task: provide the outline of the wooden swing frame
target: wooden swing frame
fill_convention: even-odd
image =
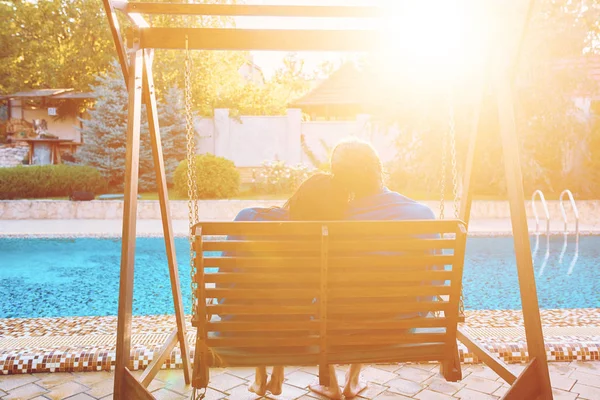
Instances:
[[[261,30],[182,28],[151,28],[141,14],[158,14],[208,16],[243,16],[372,18],[384,15],[381,9],[374,7],[338,6],[274,6],[150,3],[130,3],[120,0],[102,0],[129,93],[124,206],[118,316],[114,396],[115,400],[144,399],[155,399],[147,388],[178,342],[180,346],[185,383],[189,385],[192,376],[189,345],[186,339],[185,319],[176,259],[173,230],[171,221],[152,69],[153,49],[228,50],[333,51],[365,51],[375,48],[384,36],[380,32],[359,30]],[[523,40],[531,17],[534,0],[529,0],[529,7],[522,26],[521,39],[512,65],[495,78],[497,107],[505,168],[525,330],[530,361],[518,377],[503,363],[459,329],[456,337],[511,386],[503,399],[553,399],[536,290],[526,214],[519,150],[512,95],[512,86]],[[142,101],[146,105],[166,250],[177,326],[152,362],[137,380],[130,370],[131,331],[136,230],[141,113]],[[468,224],[472,200],[473,172],[485,85],[481,86],[479,102],[474,113],[463,186],[465,195],[461,201],[461,219]],[[127,50],[120,32],[116,10],[123,12],[134,27],[128,31]]]

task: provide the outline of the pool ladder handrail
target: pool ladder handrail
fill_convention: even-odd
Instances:
[[[548,235],[550,232],[550,217],[548,208],[546,200],[542,191],[537,189],[532,196],[532,203],[531,203],[536,223],[536,234],[539,233],[539,218],[538,214],[535,200],[537,195],[539,195],[543,208],[546,220],[546,234]]]
[[[564,223],[564,233],[567,234],[568,232],[568,222],[566,213],[564,205],[564,194],[568,195],[570,203],[574,213],[575,217],[575,230],[577,235],[579,235],[579,213],[573,195],[571,191],[566,188],[560,195],[559,202],[562,215]]]

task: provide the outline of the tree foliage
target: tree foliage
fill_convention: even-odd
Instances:
[[[513,90],[526,194],[540,188],[553,196],[567,187],[581,197],[597,197],[600,193],[600,183],[597,172],[600,149],[594,142],[598,134],[596,117],[582,106],[584,99],[598,94],[598,84],[590,78],[586,56],[596,53],[599,9],[597,1],[570,2],[543,0],[537,6],[522,53],[519,71]],[[398,139],[398,162],[390,166],[392,182],[400,189],[424,190],[434,194],[438,194],[441,175],[442,145],[443,136],[449,129],[447,93],[423,90],[403,90],[401,99],[395,98],[386,102],[388,108],[384,109],[383,116],[395,122],[403,133]],[[474,172],[475,193],[493,195],[505,194],[504,166],[498,129],[497,106],[490,86],[480,119],[481,127]],[[456,83],[453,98],[457,139],[459,173],[462,175],[475,103],[466,95],[474,85],[472,81]],[[427,106],[423,99],[424,93],[428,96]]]

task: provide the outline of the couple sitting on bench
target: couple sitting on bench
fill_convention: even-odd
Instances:
[[[251,208],[242,210],[236,217],[235,221],[285,221],[290,220],[301,221],[364,220],[415,220],[436,219],[431,209],[397,193],[389,190],[384,186],[382,164],[377,154],[370,144],[358,141],[349,141],[338,144],[332,153],[331,166],[332,174],[319,173],[308,178],[282,208]],[[349,398],[357,396],[366,386],[360,379],[361,364],[353,364],[347,373],[343,391],[339,388],[333,366],[330,366],[330,383],[328,387],[321,385],[314,385],[309,388],[313,391],[332,399]],[[269,381],[265,365],[256,368],[255,382],[249,387],[250,391],[262,396],[268,391],[275,395],[281,394],[284,377],[284,366],[275,366]],[[398,316],[404,318],[416,317],[417,313]]]

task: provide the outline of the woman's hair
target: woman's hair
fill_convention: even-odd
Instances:
[[[331,169],[337,184],[345,188],[348,192],[353,193],[356,197],[360,197],[376,193],[383,187],[383,169],[381,161],[376,151],[369,143],[357,140],[342,141],[334,148],[331,158]]]
[[[284,206],[289,212],[289,219],[298,221],[307,220],[338,220],[343,219],[345,214],[348,203],[348,192],[337,184],[331,174],[323,173],[316,173],[303,182],[289,199]]]

